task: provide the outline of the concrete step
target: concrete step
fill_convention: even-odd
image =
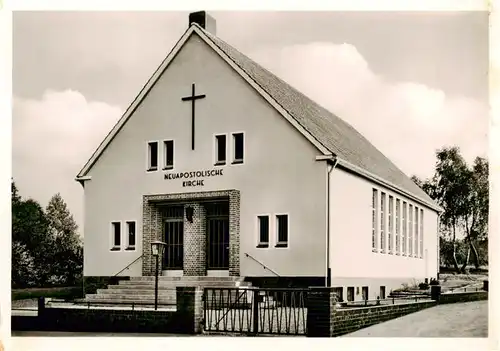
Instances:
[[[186,286],[189,287],[193,286],[206,287],[211,287],[218,288],[216,287],[227,288],[236,287],[237,282],[231,281],[205,281],[201,282],[191,281],[159,281],[158,284],[159,288],[174,288],[177,286],[182,287]],[[109,285],[110,288],[114,287],[123,288],[128,287],[140,289],[147,287],[148,288],[155,288],[155,281],[142,281],[138,280],[136,281],[120,281],[118,285]],[[241,287],[250,287],[252,283],[248,282],[242,282],[238,284]]]
[[[126,300],[131,301],[154,300],[154,294],[137,295],[109,294],[92,294],[91,296],[87,295],[87,300],[113,299]],[[175,295],[160,295],[159,293],[158,298],[161,300],[175,300]]]
[[[97,295],[103,294],[124,295],[154,295],[156,290],[152,289],[97,289]],[[176,294],[176,290],[174,289],[170,290],[166,289],[159,289],[158,292],[159,296],[167,296],[165,295],[171,296],[169,295],[175,296]]]
[[[92,305],[93,302],[97,306],[110,306],[114,307],[119,306],[130,306],[135,303],[137,306],[146,305],[151,305],[151,306],[155,304],[154,298],[148,300],[134,301],[119,299],[103,299],[96,300],[89,300],[85,301]],[[176,305],[175,301],[170,300],[166,300],[158,299],[158,305],[162,305],[175,306]]]
[[[159,276],[159,281],[239,281],[245,279],[242,277],[227,276],[222,277],[200,276],[183,276],[177,277]],[[130,277],[130,281],[152,281],[156,280],[154,276],[138,276],[134,277]]]

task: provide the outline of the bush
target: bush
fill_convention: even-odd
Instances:
[[[433,285],[440,285],[438,280],[437,280],[433,278],[432,278],[430,282],[431,287]]]
[[[30,299],[35,299],[41,297],[62,299],[67,300],[71,300],[84,297],[83,291],[83,287],[82,286],[78,287],[69,287],[47,288],[32,288],[24,289],[12,290],[11,299],[13,301],[17,300]]]
[[[425,290],[429,289],[429,284],[424,282],[423,282],[419,284],[419,289],[421,290]]]

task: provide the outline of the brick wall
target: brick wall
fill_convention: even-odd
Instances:
[[[332,317],[335,313],[335,306],[337,302],[337,297],[331,288],[323,287],[313,287],[309,289],[307,297],[307,328],[309,337],[327,337],[332,335],[333,329]]]
[[[192,224],[188,221],[184,221],[184,261],[183,274],[186,276],[205,276],[206,274],[206,211],[204,206],[199,203],[190,203],[185,205],[185,207],[192,207],[194,211]]]
[[[439,298],[439,304],[455,303],[460,302],[478,301],[483,300],[488,300],[488,292],[484,291],[479,291],[477,292],[463,292],[453,293],[441,294]]]
[[[405,304],[401,304],[347,309],[337,309],[332,316],[332,331],[331,336],[338,336],[352,332],[376,324],[396,318],[428,308],[436,305],[436,301],[428,301],[424,302],[417,302]]]
[[[109,309],[45,307],[43,303],[39,307],[38,316],[11,316],[11,330],[50,331],[99,332],[134,332],[157,333],[174,333],[193,334],[201,332],[201,323],[203,316],[202,289],[193,287],[177,288],[177,307],[175,312],[171,311],[137,310],[127,309]]]
[[[403,304],[363,307],[348,309],[341,309],[336,307],[337,297],[333,288],[319,287],[321,288],[310,288],[307,299],[307,337],[333,337],[356,331],[356,330],[418,311],[429,307],[436,306],[437,301],[416,302]]]
[[[151,241],[162,239],[162,221],[161,208],[162,204],[180,202],[194,207],[193,224],[185,221],[184,234],[184,265],[185,275],[206,275],[206,232],[205,213],[200,202],[209,199],[225,199],[229,201],[229,230],[230,234],[229,263],[229,276],[239,276],[240,272],[240,192],[236,190],[225,190],[220,191],[175,194],[149,195],[143,195],[143,246],[142,275],[147,276],[154,275],[155,262],[151,253]]]

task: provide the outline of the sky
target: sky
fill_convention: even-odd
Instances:
[[[209,12],[217,20],[217,35],[355,127],[407,174],[426,178],[432,176],[436,149],[446,146],[459,146],[467,161],[471,163],[476,156],[486,157],[488,149],[488,14],[483,12],[225,12]],[[19,12],[13,14],[13,84],[12,157],[13,177],[22,197],[34,198],[45,207],[52,195],[59,192],[67,203],[79,226],[83,226],[83,188],[73,179],[166,55],[187,28],[189,12]]]

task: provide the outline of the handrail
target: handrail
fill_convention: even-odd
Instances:
[[[127,269],[138,260],[144,256],[144,254],[142,254],[138,257],[124,268],[114,275],[112,276],[115,277],[119,275],[119,274]]]
[[[250,258],[262,266],[263,268],[268,270],[278,277],[280,277],[280,275],[275,271],[268,267],[264,264],[249,254],[247,253],[245,253],[246,257],[248,257]]]

